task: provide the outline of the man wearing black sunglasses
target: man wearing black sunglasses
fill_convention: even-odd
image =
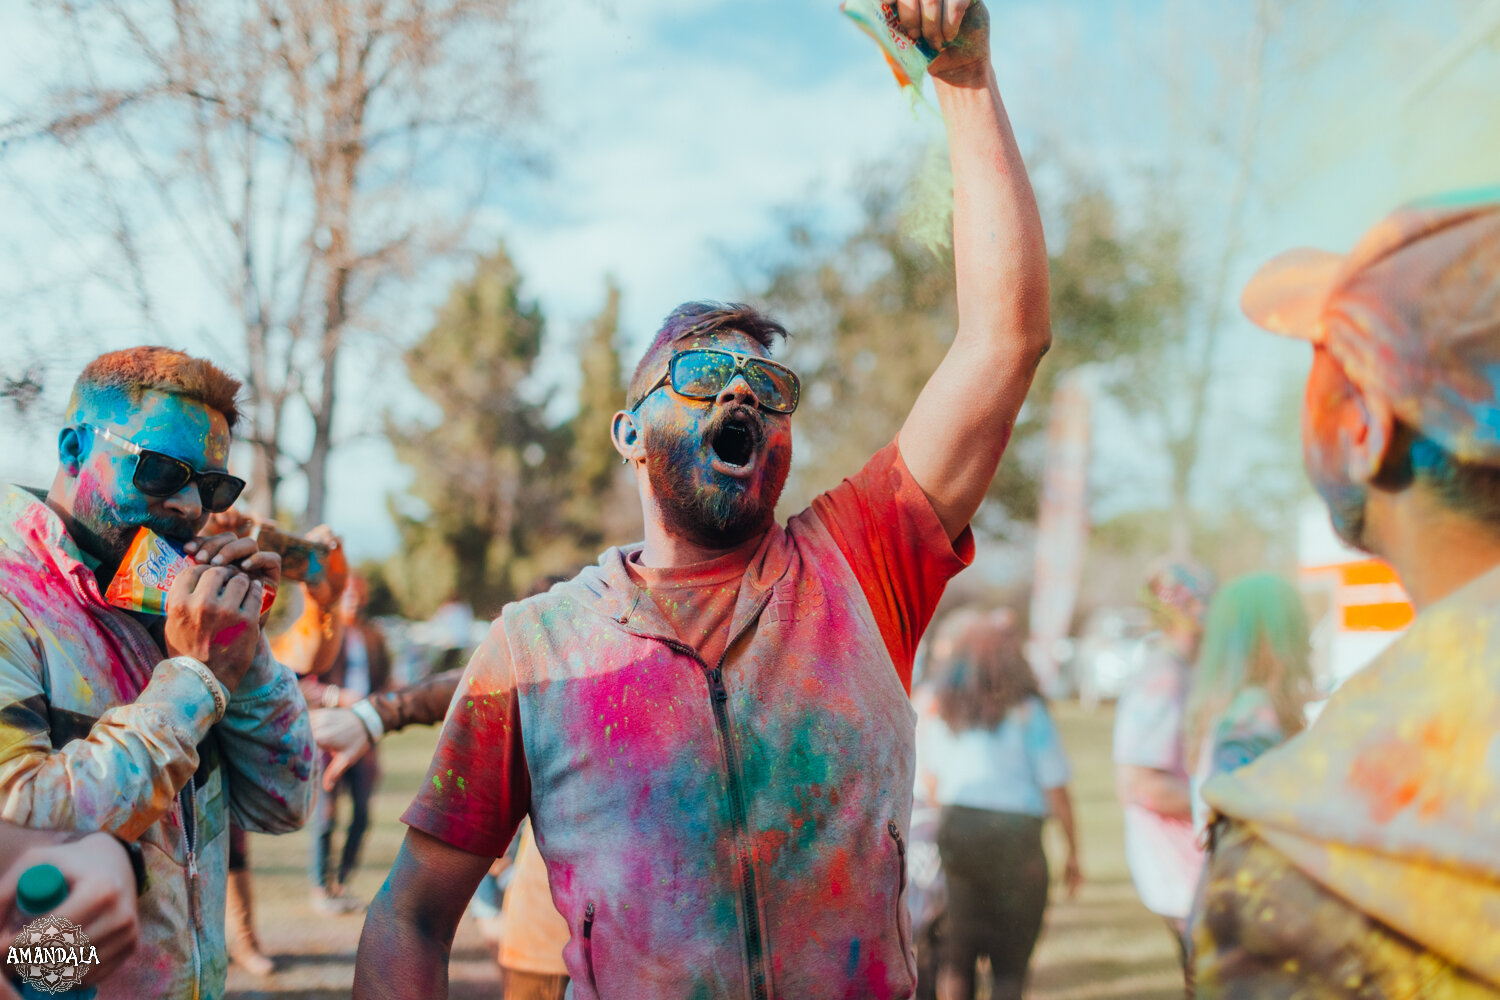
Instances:
[[[140,901],[140,948],[101,984],[101,997],[219,996],[225,983],[224,919],[229,818],[251,831],[284,832],[301,826],[308,810],[313,745],[306,710],[293,673],[273,661],[259,627],[263,595],[279,581],[280,557],[230,533],[199,537],[211,513],[229,508],[245,484],[226,471],[239,383],[209,363],[166,348],[144,347],[106,354],[90,363],[78,378],[59,440],[59,470],[46,496],[14,486],[0,493],[0,819],[43,829],[110,832],[141,845],[145,890]],[[101,597],[142,526],[183,547],[196,561],[172,583],[165,616],[122,611]]]
[[[784,329],[749,307],[692,303],[672,313],[641,361],[611,432],[617,451],[634,470],[645,514],[645,542],[609,551],[575,579],[506,609],[468,666],[454,698],[427,781],[403,819],[411,827],[390,878],[370,909],[357,964],[355,998],[443,996],[448,946],[469,894],[529,812],[557,906],[572,931],[564,955],[575,998],[911,997],[916,977],[905,898],[905,849],[912,797],[915,717],[907,696],[915,649],[948,580],[972,558],[970,520],[987,489],[1049,336],[1047,262],[1037,210],[990,68],[987,13],[977,1],[899,0],[901,25],[943,51],[930,68],[947,123],[953,168],[959,327],[950,350],[889,447],[782,527],[773,516],[791,458],[791,424],[801,391],[795,374],[767,356]]]

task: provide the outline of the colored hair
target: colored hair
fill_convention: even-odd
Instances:
[[[231,432],[240,417],[237,399],[241,386],[240,382],[210,362],[167,347],[141,346],[102,354],[89,363],[75,381],[69,411],[76,412],[79,404],[92,404],[101,397],[113,393],[122,393],[133,403],[138,403],[146,392],[159,391],[195,401],[222,413]]]
[[[1260,573],[1238,577],[1220,590],[1210,606],[1201,650],[1186,709],[1185,750],[1189,761],[1195,763],[1205,735],[1240,692],[1253,688],[1265,690],[1284,734],[1290,736],[1305,727],[1304,708],[1314,693],[1310,667],[1310,631],[1306,612],[1296,588],[1276,574]]]
[[[1040,697],[1039,685],[1022,649],[1022,640],[1009,618],[969,610],[951,614],[935,638],[930,669],[935,682],[935,697],[939,715],[953,732],[996,728],[1011,710],[1032,697]]]
[[[776,340],[787,338],[787,331],[782,325],[748,304],[693,301],[680,305],[669,314],[641,358],[630,381],[627,394],[627,408],[633,407],[660,375],[659,369],[678,341],[697,335],[722,331],[738,332],[754,340],[769,352]]]
[[[1213,573],[1205,567],[1189,559],[1163,556],[1154,563],[1148,572],[1142,597],[1143,603],[1159,627],[1166,628],[1175,626],[1196,629],[1202,626],[1203,616],[1214,594],[1216,583]]]

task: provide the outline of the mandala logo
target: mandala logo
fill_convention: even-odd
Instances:
[[[64,918],[48,914],[24,926],[8,951],[7,963],[23,981],[38,991],[50,994],[60,993],[78,987],[89,968],[98,964],[97,952],[79,926]]]

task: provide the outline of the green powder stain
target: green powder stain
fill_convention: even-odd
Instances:
[[[443,786],[440,776],[434,775],[431,780],[436,790],[440,792],[443,791]]]
[[[466,786],[465,779],[461,776],[456,779],[458,789],[462,792],[466,791]]]

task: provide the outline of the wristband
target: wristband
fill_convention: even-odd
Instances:
[[[223,684],[213,674],[206,665],[194,658],[180,654],[166,661],[172,663],[197,675],[210,691],[214,702],[214,715],[211,723],[217,724],[227,712],[228,697]]]
[[[128,855],[135,881],[137,892],[137,897],[143,896],[148,886],[148,875],[142,847],[138,842],[126,840],[115,834],[110,834],[125,850]]]
[[[379,715],[367,697],[357,702],[351,707],[353,712],[364,726],[369,736],[372,745],[380,740],[384,734],[384,727]]]

